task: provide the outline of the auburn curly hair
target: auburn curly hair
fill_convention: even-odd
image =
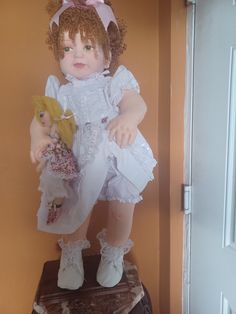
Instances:
[[[93,6],[88,6],[88,9],[86,9],[79,7],[72,7],[67,9],[60,15],[58,27],[54,22],[52,28],[48,31],[46,43],[53,52],[57,61],[64,57],[64,53],[62,44],[64,32],[68,32],[71,39],[74,40],[76,33],[80,32],[82,40],[90,40],[93,45],[98,45],[102,48],[104,55],[106,61],[110,60],[109,69],[113,74],[118,65],[118,60],[120,56],[126,48],[124,41],[124,37],[126,30],[124,23],[117,18],[118,27],[111,21],[107,30],[107,32],[95,9]],[[62,0],[49,0],[47,7],[47,11],[51,19],[54,14],[59,10],[62,5]],[[85,4],[85,0],[74,0],[74,4]],[[105,4],[111,6],[110,0],[104,0]]]

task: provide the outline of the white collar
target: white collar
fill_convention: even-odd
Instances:
[[[84,79],[79,79],[69,74],[66,75],[65,78],[67,80],[73,84],[80,85],[85,85],[85,84],[94,82],[94,80],[98,80],[97,79],[106,77],[110,73],[109,70],[105,70],[102,72],[98,72],[90,74],[89,76]]]

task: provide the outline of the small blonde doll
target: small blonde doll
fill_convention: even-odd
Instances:
[[[41,172],[39,188],[42,193],[40,208],[38,212],[38,227],[45,231],[49,231],[53,230],[53,224],[59,217],[62,213],[62,205],[64,198],[68,198],[72,191],[71,184],[78,176],[78,168],[77,163],[73,155],[71,150],[73,142],[73,137],[75,133],[76,129],[75,121],[72,112],[68,110],[64,113],[59,103],[53,98],[45,96],[34,96],[33,101],[35,116],[36,120],[45,128],[47,129],[48,135],[52,140],[52,141],[42,152],[38,169]]]
[[[129,238],[133,220],[134,205],[142,199],[140,194],[149,181],[153,179],[152,171],[156,163],[149,145],[139,131],[138,126],[143,119],[146,111],[146,105],[139,93],[139,86],[132,73],[123,66],[118,66],[118,58],[125,48],[123,41],[125,29],[115,17],[109,1],[97,0],[49,0],[48,11],[50,15],[50,26],[48,36],[48,43],[53,52],[68,83],[62,86],[55,76],[49,76],[46,88],[46,94],[58,100],[64,110],[69,109],[75,114],[75,118],[78,128],[75,135],[73,145],[73,152],[80,168],[77,189],[77,198],[69,197],[70,203],[66,204],[67,215],[60,216],[54,224],[53,232],[64,234],[63,239],[58,242],[62,250],[58,278],[58,286],[62,288],[77,289],[82,286],[84,279],[84,271],[81,251],[90,246],[86,236],[90,217],[93,207],[98,200],[109,200],[109,213],[106,228],[97,235],[101,245],[101,259],[97,273],[97,282],[104,287],[114,287],[121,279],[123,271],[123,256],[132,248],[132,242]],[[43,148],[52,141],[34,118],[31,125],[31,158],[33,162],[40,160]]]

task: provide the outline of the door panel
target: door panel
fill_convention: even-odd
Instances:
[[[236,223],[235,219],[236,203],[235,199],[236,193],[235,177],[236,173],[235,151],[236,131],[236,40],[236,6],[233,0],[196,0],[196,22],[194,68],[193,130],[192,139],[192,221],[191,248],[191,261],[190,314],[236,314]]]

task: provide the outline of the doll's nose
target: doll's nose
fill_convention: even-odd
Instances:
[[[82,57],[84,52],[83,53],[83,49],[77,48],[74,50],[74,56],[78,58],[78,57]]]

